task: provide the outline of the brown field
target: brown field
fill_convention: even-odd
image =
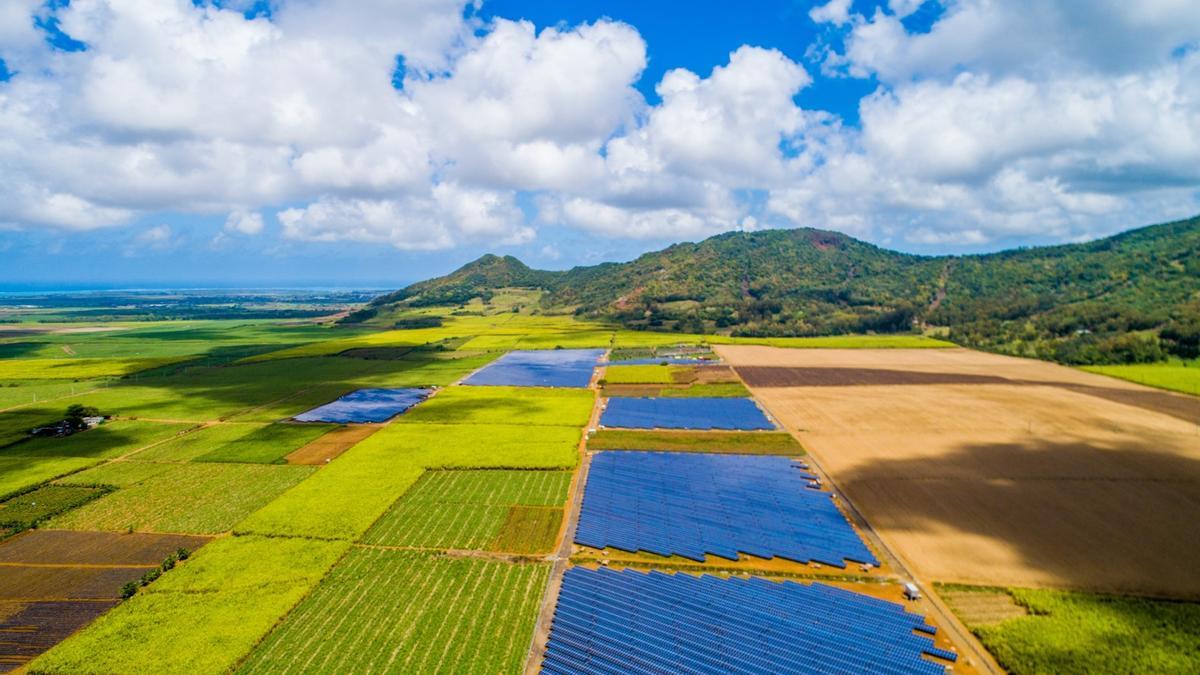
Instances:
[[[20,667],[61,641],[117,604],[117,600],[85,600],[81,601],[43,601],[24,603],[0,603],[0,672],[7,672]]]
[[[322,465],[339,456],[351,447],[378,431],[381,425],[355,425],[333,430],[325,434],[287,455],[285,459],[289,464],[308,465]]]
[[[926,579],[993,585],[1061,587],[1193,598],[1200,597],[1200,547],[1193,544],[1200,512],[1200,401],[1050,364],[959,349],[933,350],[791,350],[762,347],[718,347],[719,354],[735,367],[774,416],[800,435],[802,442],[894,552]]]
[[[47,564],[66,565],[151,566],[159,564],[167,555],[182,547],[195,551],[211,538],[200,536],[153,534],[142,533],[124,534],[99,532],[31,530],[0,544],[0,564]]]
[[[18,668],[116,605],[122,584],[137,578],[182,546],[194,550],[210,539],[196,536],[31,530],[0,543],[0,673]]]

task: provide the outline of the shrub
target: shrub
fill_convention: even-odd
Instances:
[[[157,568],[145,572],[141,577],[140,582],[141,586],[146,586],[158,579],[162,574],[161,570]]]
[[[122,585],[120,592],[120,597],[124,600],[129,599],[138,592],[139,586],[137,582],[130,581]]]

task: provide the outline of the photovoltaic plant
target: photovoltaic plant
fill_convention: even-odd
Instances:
[[[930,637],[936,631],[921,616],[907,612],[902,605],[819,583],[773,582],[758,578],[748,579],[574,567],[565,573],[541,672],[549,675],[587,673],[874,673],[943,675],[945,666],[922,657],[926,654],[956,661],[954,652],[938,649]]]
[[[564,349],[560,350],[523,350],[511,351],[464,380],[462,384],[473,385],[587,388],[593,372],[604,351],[597,349]]]
[[[377,423],[384,422],[425,400],[433,390],[422,388],[403,388],[401,389],[361,389],[345,395],[334,401],[295,416],[294,420],[302,422],[353,423]]]
[[[602,426],[614,428],[657,429],[772,430],[776,428],[751,398],[627,398],[610,398],[600,421]]]
[[[780,558],[803,563],[813,561],[844,568],[846,560],[875,564],[879,563],[835,505],[830,494],[810,487],[814,476],[803,471],[793,460],[784,457],[635,451],[597,453],[592,459],[574,542],[597,549],[612,548],[631,552],[644,551],[664,556],[676,555],[703,562],[707,554],[735,560],[743,553],[762,558]]]

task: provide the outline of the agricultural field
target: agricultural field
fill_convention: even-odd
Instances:
[[[790,434],[779,432],[735,432],[644,430],[600,429],[588,437],[587,445],[589,450],[647,450],[681,452],[701,452],[795,456],[804,455],[804,449]]]
[[[239,671],[246,674],[283,672],[291,670],[312,672],[519,673],[533,633],[533,624],[550,569],[546,564],[517,564],[473,558],[459,558],[420,552],[357,548],[351,551],[323,583],[290,614],[251,655]]]
[[[184,361],[188,357],[163,357],[138,359],[118,358],[36,359],[0,359],[0,381],[31,380],[80,380],[110,377],[120,377]]]
[[[958,349],[902,351],[786,350],[758,347],[717,347],[720,354],[739,371],[768,410],[792,430],[884,540],[925,579],[997,586],[1031,586],[1200,598],[1200,578],[1188,571],[1200,563],[1200,549],[1177,545],[1190,539],[1200,513],[1195,487],[1200,481],[1196,418],[1186,415],[1190,399],[1047,363]],[[1178,409],[1162,404],[1164,399],[1182,404]]]
[[[62,674],[86,672],[222,673],[234,668],[291,608],[301,601],[348,549],[348,543],[253,537],[224,537],[205,546],[196,555],[28,665],[28,673]]]
[[[1042,673],[1087,674],[1104,672],[1123,673],[1192,673],[1200,671],[1200,604],[1117,596],[1016,588],[1004,589],[952,586],[941,589],[952,607],[1006,670],[1015,673]],[[974,596],[1006,595],[1021,611],[1012,616],[974,616],[970,610]]]
[[[1082,370],[1121,379],[1156,388],[1179,392],[1200,397],[1200,360],[1186,361],[1177,361],[1166,363],[1111,366],[1082,366]]]
[[[40,484],[98,464],[102,460],[74,457],[25,457],[12,453],[2,452],[0,456],[0,499],[4,499],[26,491]]]
[[[606,384],[672,384],[678,381],[680,376],[688,372],[688,368],[675,365],[610,365],[605,369],[604,380]]]
[[[62,438],[34,438],[0,451],[30,457],[81,457],[101,459],[111,459],[135,453],[140,450],[175,437],[190,428],[189,424],[115,420],[103,424],[95,428]]]
[[[363,542],[376,545],[437,549],[502,551],[512,553],[546,553],[552,549],[562,517],[572,471],[454,470],[450,471],[429,471],[364,535]]]
[[[106,494],[104,489],[79,486],[68,486],[46,485],[0,502],[0,529],[13,530],[21,530],[33,527],[50,517],[83,505]]]
[[[404,418],[406,422],[444,424],[505,424],[518,423],[529,426],[558,426],[583,427],[589,419],[594,401],[593,392],[584,389],[481,386],[459,386],[447,388],[407,413]]]
[[[314,469],[300,466],[269,466],[242,464],[177,464],[135,482],[119,478],[124,486],[97,501],[53,519],[47,526],[51,528],[93,531],[127,531],[203,534],[213,534],[228,531],[240,520],[311,475]],[[131,470],[141,478],[136,462],[124,462],[104,468]]]

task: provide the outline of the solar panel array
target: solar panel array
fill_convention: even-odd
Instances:
[[[604,673],[877,673],[942,675],[946,668],[921,656],[925,654],[955,660],[955,653],[936,648],[931,638],[913,633],[914,629],[931,636],[936,630],[898,604],[818,583],[772,582],[757,578],[746,579],[574,567],[566,571],[541,672],[549,674]]]
[[[746,398],[610,398],[600,421],[602,426],[617,428],[650,429],[672,429],[771,430],[776,428],[752,399]]]
[[[432,389],[418,388],[403,388],[399,389],[361,389],[347,394],[332,402],[295,416],[294,420],[304,422],[354,423],[376,423],[386,421],[423,401],[432,393]]]
[[[630,552],[644,551],[666,556],[676,555],[699,561],[709,554],[735,560],[743,553],[763,558],[778,557],[798,562],[818,562],[844,568],[846,560],[875,564],[879,563],[826,492],[809,488],[814,477],[800,469],[793,460],[783,457],[716,454],[618,451],[597,453],[591,460],[580,517],[574,538],[575,543],[599,549],[609,547]]]
[[[563,349],[559,350],[523,350],[511,351],[464,380],[464,384],[471,385],[554,387],[585,388],[589,385],[593,371],[605,350],[593,349]]]

